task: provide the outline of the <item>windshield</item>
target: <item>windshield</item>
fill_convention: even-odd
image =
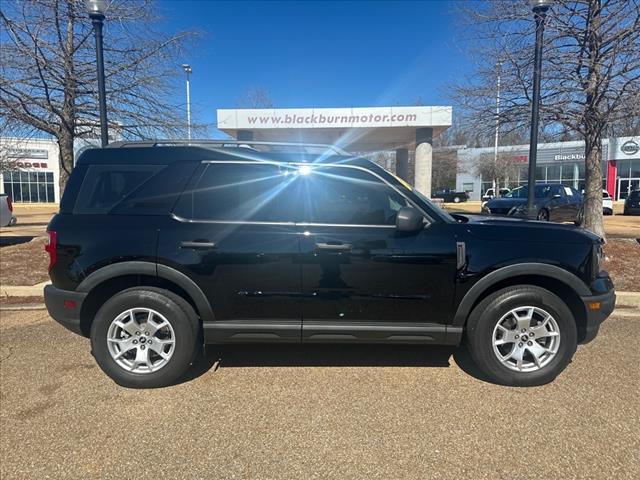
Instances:
[[[410,190],[419,198],[423,201],[428,204],[433,208],[436,209],[449,219],[452,221],[456,221],[448,212],[434,203],[424,195],[420,192],[414,188]]]
[[[523,186],[514,189],[509,193],[505,195],[506,198],[510,198],[525,199],[528,197],[528,186]],[[537,185],[535,188],[535,198],[544,198],[548,196],[551,192],[552,186],[548,185]]]
[[[426,203],[439,212],[449,220],[452,221],[456,221],[456,219],[443,209],[441,208],[420,192],[415,189],[411,185],[401,178],[396,175],[385,168],[378,165],[379,168],[392,177],[397,180],[400,184],[413,193],[421,200]]]

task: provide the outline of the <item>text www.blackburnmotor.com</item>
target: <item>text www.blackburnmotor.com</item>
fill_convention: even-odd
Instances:
[[[412,122],[417,120],[417,114],[371,114],[365,115],[324,115],[320,114],[302,115],[292,114],[268,116],[249,116],[248,119],[249,124],[256,125],[275,125],[309,124],[318,125],[371,123],[374,122]]]

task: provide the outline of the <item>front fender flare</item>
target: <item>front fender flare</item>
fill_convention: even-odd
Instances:
[[[458,306],[453,322],[453,327],[463,327],[473,307],[487,289],[499,282],[512,278],[525,275],[547,277],[562,282],[572,289],[580,296],[588,296],[593,294],[580,278],[568,271],[553,265],[538,263],[522,263],[503,267],[491,272],[476,282],[465,295]]]

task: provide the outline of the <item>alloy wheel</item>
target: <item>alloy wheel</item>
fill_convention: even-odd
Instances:
[[[107,347],[112,358],[120,367],[129,372],[143,374],[155,372],[164,367],[170,361],[175,349],[175,333],[170,323],[163,315],[156,311],[148,308],[133,308],[120,313],[111,323],[107,333]]]
[[[541,369],[552,361],[558,353],[561,337],[558,324],[551,314],[541,308],[532,306],[521,306],[511,310],[501,317],[494,328],[492,337],[493,351],[497,358],[505,367],[518,372],[533,372]]]

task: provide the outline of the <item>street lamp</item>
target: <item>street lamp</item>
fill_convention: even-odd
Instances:
[[[495,131],[494,148],[494,173],[498,162],[498,154],[499,132],[500,121],[499,117],[500,113],[500,99],[501,77],[501,72],[503,61],[499,59],[496,65],[497,73],[497,83],[496,106]],[[497,193],[499,186],[496,182],[496,178],[495,172],[492,179],[493,195],[498,197]]]
[[[101,144],[104,148],[108,143],[108,130],[106,106],[103,49],[103,38],[102,29],[105,16],[106,4],[105,0],[87,0],[86,3],[87,12],[92,21],[95,34],[97,71],[98,89],[100,117],[101,137]]]
[[[191,125],[190,102],[190,75],[192,72],[191,66],[187,64],[183,64],[182,67],[186,75],[186,87],[187,109],[187,127],[188,139],[191,140]]]
[[[535,218],[538,216],[534,206],[535,196],[535,180],[537,152],[539,116],[540,92],[540,83],[542,64],[542,49],[544,26],[547,12],[554,0],[529,0],[534,14],[536,30],[532,104],[529,159],[528,178],[527,214],[529,218]]]

